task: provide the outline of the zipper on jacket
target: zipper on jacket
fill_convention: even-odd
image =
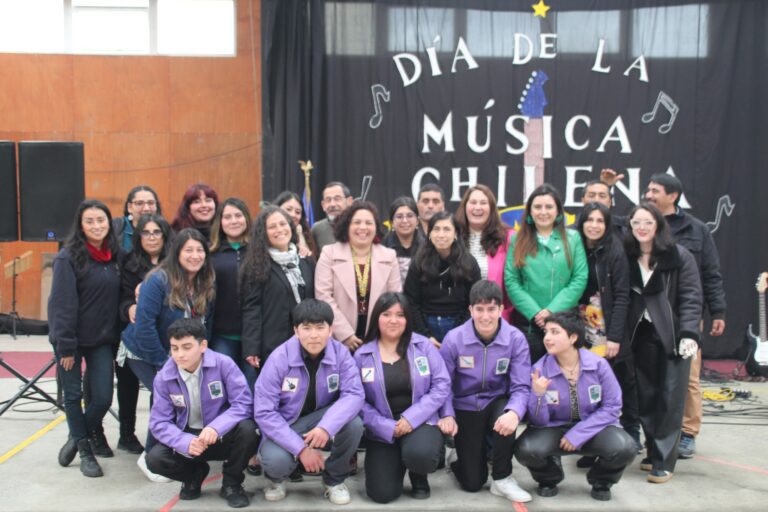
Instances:
[[[394,420],[394,416],[387,398],[386,389],[384,381],[383,368],[383,361],[378,360],[381,364],[378,366],[382,368],[382,374],[378,380],[383,394],[384,400],[387,405],[388,410],[390,415],[390,418]],[[375,362],[377,361],[377,358],[378,346],[375,351],[371,351]]]
[[[309,391],[309,384],[311,383],[311,379],[310,378],[309,373],[305,365],[303,365],[302,368],[303,369],[307,379],[308,384],[307,389],[305,392],[300,408],[299,408],[297,416],[292,420],[295,421],[301,417],[301,412],[306,401],[307,396]],[[317,401],[316,404],[317,406]]]
[[[484,345],[483,354],[483,367],[482,372],[481,391],[485,391],[486,371],[486,365],[487,351],[488,347]],[[476,398],[476,407],[478,411],[481,410],[479,406],[479,401],[478,403]]]

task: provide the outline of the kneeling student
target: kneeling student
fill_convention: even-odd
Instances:
[[[450,380],[439,352],[426,337],[412,332],[412,313],[404,294],[389,292],[380,296],[372,311],[370,327],[363,344],[355,353],[354,357],[360,369],[366,398],[362,411],[363,422],[366,428],[365,485],[367,495],[377,503],[387,503],[396,499],[402,494],[404,473],[408,469],[412,487],[412,498],[427,499],[430,494],[427,474],[435,471],[440,460],[443,437],[437,425],[439,408],[443,405],[450,392]]]
[[[528,468],[538,484],[538,494],[544,497],[554,496],[558,493],[557,484],[565,478],[559,460],[559,455],[578,454],[598,457],[586,476],[592,486],[591,495],[595,500],[606,501],[611,499],[610,487],[619,481],[625,468],[635,458],[635,442],[620,426],[619,419],[622,407],[621,390],[608,362],[603,358],[584,348],[584,330],[579,316],[571,312],[557,312],[545,319],[544,342],[547,354],[534,364],[531,393],[528,405],[529,426],[517,442],[515,454],[519,461]]]
[[[158,442],[147,455],[147,466],[154,473],[182,482],[179,498],[183,500],[197,499],[201,493],[201,486],[209,472],[208,460],[224,460],[221,494],[231,508],[240,508],[249,505],[249,499],[242,486],[245,468],[258,443],[254,421],[250,418],[251,396],[245,378],[236,364],[228,357],[207,349],[206,329],[199,319],[186,318],[175,321],[168,329],[172,359],[168,360],[155,377],[153,388],[154,400],[149,421],[151,432]]]
[[[348,348],[331,337],[333,311],[327,303],[313,299],[306,299],[296,306],[292,315],[295,335],[274,350],[267,360],[255,385],[253,413],[264,438],[259,450],[263,471],[269,483],[264,492],[266,501],[278,501],[286,496],[285,481],[300,461],[308,472],[322,474],[326,497],[334,504],[347,504],[352,500],[344,482],[352,470],[351,459],[355,453],[363,432],[363,424],[358,415],[365,399],[358,370]],[[330,456],[325,461],[320,449],[330,449]]]
[[[441,410],[439,425],[444,434],[454,435],[458,459],[450,465],[462,489],[471,492],[480,491],[488,477],[487,453],[490,435],[491,461],[491,493],[518,502],[531,501],[531,495],[519,487],[512,475],[512,457],[518,423],[524,416],[530,392],[530,358],[528,344],[524,335],[502,318],[503,298],[501,288],[494,282],[482,279],[472,286],[469,297],[471,320],[448,332],[440,350],[452,382],[452,393]]]

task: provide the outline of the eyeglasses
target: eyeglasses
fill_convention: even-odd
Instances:
[[[633,228],[649,228],[655,225],[656,223],[655,221],[651,220],[632,220],[629,225]]]
[[[146,239],[155,238],[160,238],[163,236],[163,232],[160,230],[154,230],[150,231],[146,230],[142,230],[140,233],[141,237]]]
[[[406,213],[404,214],[398,214],[394,216],[394,220],[402,222],[402,221],[407,220],[412,220],[416,217],[415,214],[411,213]]]
[[[132,203],[135,207],[139,208],[143,208],[145,206],[152,208],[156,206],[158,203],[154,200],[150,200],[146,201],[142,200],[135,200],[137,201],[132,201]]]

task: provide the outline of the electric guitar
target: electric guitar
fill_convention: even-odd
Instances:
[[[753,348],[751,351],[754,356],[749,358],[747,365],[749,371],[753,374],[764,374],[768,373],[768,330],[766,327],[766,312],[765,293],[768,288],[768,272],[764,272],[759,275],[756,283],[756,287],[759,298],[759,335],[755,336],[750,323],[747,335]]]

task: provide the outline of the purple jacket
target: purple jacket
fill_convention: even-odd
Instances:
[[[503,318],[495,339],[487,346],[477,337],[471,317],[468,321],[448,332],[442,344],[440,352],[453,383],[452,392],[441,409],[440,417],[455,416],[454,409],[469,411],[480,411],[499,396],[510,396],[505,410],[514,410],[522,421],[524,416],[530,392],[530,358],[528,344],[525,337],[517,328],[510,325]]]
[[[309,374],[302,357],[301,345],[297,337],[293,336],[273,351],[267,360],[255,385],[253,410],[255,419],[263,435],[297,457],[305,446],[302,436],[292,430],[289,425],[298,420],[308,391]],[[364,401],[364,395],[357,367],[347,347],[330,337],[316,374],[316,410],[331,405],[317,426],[327,431],[331,438],[359,413]]]
[[[406,353],[409,367],[412,392],[412,405],[401,414],[414,429],[425,423],[435,426],[439,418],[437,412],[444,403],[450,392],[450,380],[443,361],[438,351],[426,337],[413,333]],[[375,440],[388,443],[394,443],[393,435],[396,422],[393,417],[386,395],[383,369],[377,339],[362,345],[355,353],[354,358],[359,368],[365,394],[365,402],[362,408],[361,415],[368,435]]]
[[[242,420],[249,419],[252,399],[246,380],[239,368],[229,357],[208,349],[203,354],[200,384],[200,395],[203,424],[214,429],[220,437],[226,435]],[[173,359],[169,359],[155,377],[153,387],[153,401],[149,422],[150,430],[158,441],[179,453],[188,456],[189,443],[196,437],[183,431],[187,425],[189,410],[189,398],[186,386]]]
[[[619,425],[619,418],[622,407],[622,397],[620,388],[608,362],[603,358],[583,348],[579,352],[581,367],[577,385],[580,421],[565,433],[565,437],[578,449],[609,425]],[[571,422],[570,399],[568,382],[554,356],[546,355],[534,364],[534,370],[539,369],[541,375],[551,380],[545,395],[540,398],[531,392],[528,404],[529,424],[540,427],[560,426]]]

